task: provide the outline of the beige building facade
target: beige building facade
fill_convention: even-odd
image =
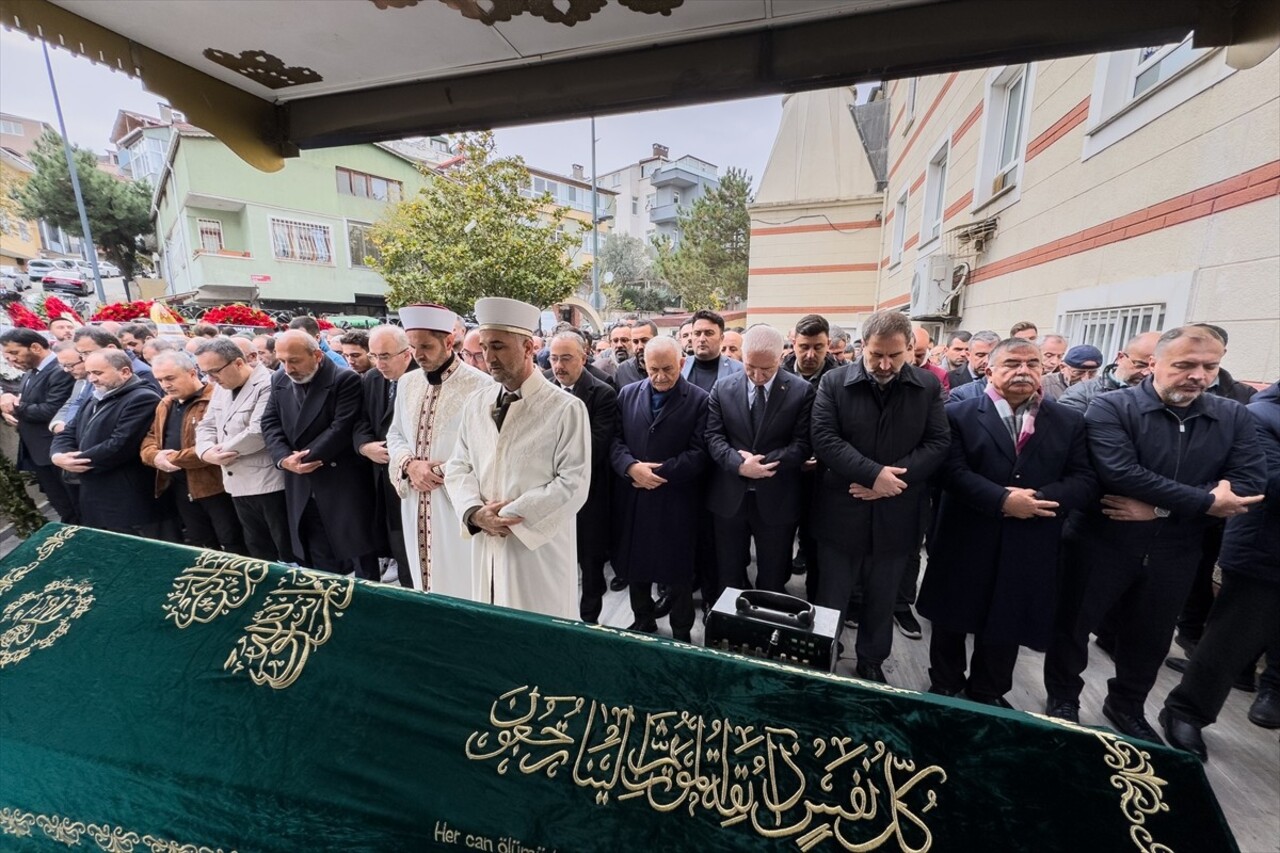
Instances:
[[[1219,324],[1231,335],[1225,366],[1239,379],[1265,384],[1280,376],[1280,57],[1274,54],[1254,69],[1233,70],[1221,50],[1196,50],[1188,39],[1180,44],[896,81],[885,86],[890,116],[879,227],[877,257],[869,262],[863,246],[847,240],[840,255],[808,255],[807,265],[877,267],[876,286],[870,299],[864,283],[828,286],[795,275],[780,292],[753,273],[778,253],[791,252],[785,267],[805,266],[804,246],[781,250],[772,234],[758,240],[753,210],[751,318],[785,327],[792,317],[830,307],[857,308],[856,317],[831,313],[831,319],[853,329],[873,308],[900,307],[936,334],[956,328],[1008,331],[1013,322],[1029,320],[1076,343],[1094,343],[1110,358],[1133,333],[1199,320]],[[787,172],[786,115],[767,171]],[[868,163],[865,147],[841,145],[837,160]]]

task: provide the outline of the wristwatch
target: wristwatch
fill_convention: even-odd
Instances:
[[[1154,507],[1153,512],[1156,518],[1167,518],[1171,516],[1170,510],[1160,507]]]

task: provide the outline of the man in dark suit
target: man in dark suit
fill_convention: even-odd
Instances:
[[[420,369],[413,357],[413,349],[403,328],[393,325],[384,325],[372,329],[367,337],[367,357],[374,367],[362,375],[363,410],[354,428],[353,439],[355,450],[370,461],[373,473],[376,552],[382,556],[388,556],[396,561],[398,581],[402,587],[412,588],[412,579],[407,554],[399,499],[388,475],[389,457],[386,440],[393,416],[398,382],[406,373]]]
[[[30,329],[12,328],[0,336],[5,358],[14,366],[26,371],[17,395],[7,394],[0,396],[0,410],[7,421],[16,425],[20,438],[17,463],[17,469],[35,474],[40,487],[63,522],[70,524],[78,524],[78,508],[62,477],[62,471],[50,462],[50,449],[53,437],[49,429],[52,419],[70,397],[75,381],[71,374],[62,369],[55,354],[42,334]]]
[[[707,446],[712,465],[708,505],[714,516],[715,543],[719,556],[719,576],[714,598],[728,586],[746,588],[751,539],[755,541],[757,569],[755,588],[783,593],[791,571],[792,548],[800,513],[802,464],[810,458],[810,413],[815,390],[807,381],[780,369],[784,341],[781,333],[768,325],[755,325],[743,335],[743,372],[720,381],[712,389],[708,407]]]
[[[680,375],[682,356],[676,340],[664,336],[648,342],[644,356],[649,379],[623,387],[619,395],[620,428],[611,450],[611,466],[617,477],[614,487],[614,545],[610,558],[630,583],[630,599],[635,619],[630,629],[650,633],[657,632],[655,604],[650,595],[653,582],[668,585],[671,599],[670,622],[673,638],[689,642],[694,616],[692,593],[697,530],[694,522],[703,498],[703,477],[707,461],[705,439],[708,395]]]
[[[945,459],[950,435],[937,378],[909,364],[914,342],[910,322],[902,312],[887,310],[874,313],[863,327],[864,345],[861,360],[825,376],[819,386],[812,413],[812,444],[822,467],[821,499],[823,508],[815,523],[821,569],[817,604],[846,612],[856,577],[860,581],[862,600],[858,620],[856,673],[862,679],[885,682],[882,665],[891,650],[895,599],[910,553],[919,546],[920,501],[927,499],[928,481]]]
[[[604,565],[609,559],[611,508],[610,492],[614,476],[610,468],[610,451],[618,425],[617,395],[613,388],[586,369],[586,340],[574,330],[556,333],[549,344],[551,369],[544,374],[559,387],[579,398],[587,407],[591,433],[591,482],[587,501],[576,516],[577,557],[582,574],[582,596],[580,602],[580,616],[584,622],[595,623],[599,620],[605,590]]]
[[[919,597],[920,612],[932,621],[930,656],[931,693],[965,696],[983,704],[1010,707],[1003,697],[1010,689],[1020,645],[1043,651],[1047,646],[1053,619],[1061,533],[1066,517],[1096,499],[1096,477],[1088,459],[1082,415],[1043,397],[1040,388],[1042,367],[1039,347],[1034,342],[1015,338],[1003,342],[990,354],[988,390],[979,397],[947,407],[952,439],[942,474],[943,492],[929,550],[929,565]],[[974,635],[974,651],[966,667],[966,638]]]
[[[986,368],[991,353],[1001,340],[999,334],[990,330],[984,330],[973,334],[968,342],[968,359],[966,364],[948,373],[947,377],[952,395],[958,389],[967,384],[981,382],[985,387],[986,379]]]
[[[632,349],[634,353],[633,357],[619,364],[617,371],[614,378],[617,389],[623,389],[626,385],[642,381],[648,376],[645,367],[645,348],[648,342],[658,336],[657,327],[652,321],[638,322],[631,330]]]
[[[80,523],[106,530],[159,539],[162,518],[154,493],[154,470],[142,463],[140,452],[142,442],[151,425],[159,398],[149,385],[133,373],[129,356],[121,350],[108,349],[90,353],[85,360],[86,375],[95,393],[65,430],[52,438],[51,463],[79,477]]]
[[[350,571],[350,562],[357,561],[359,577],[376,581],[378,573],[374,535],[372,475],[367,460],[355,452],[352,435],[362,408],[361,377],[349,369],[338,369],[322,352],[316,339],[301,330],[292,330],[278,337],[276,351],[284,370],[273,377],[271,395],[262,418],[262,433],[275,466],[285,472],[285,491],[295,555],[308,567],[344,574]]]

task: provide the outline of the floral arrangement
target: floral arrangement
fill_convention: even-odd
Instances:
[[[337,328],[332,322],[323,317],[319,317],[317,320],[317,325],[321,331],[330,330]]]
[[[7,305],[6,309],[13,327],[30,329],[38,331],[46,331],[48,327],[42,318],[20,302],[15,301]]]
[[[275,323],[266,312],[246,305],[242,303],[236,303],[230,305],[218,306],[208,310],[201,318],[202,322],[218,325],[225,325],[259,327],[274,327]]]
[[[90,319],[94,321],[105,321],[128,322],[149,317],[153,300],[138,300],[131,302],[119,302],[103,305]]]
[[[65,319],[70,320],[80,326],[84,326],[84,320],[77,312],[61,299],[54,295],[47,295],[35,302],[35,312],[46,322],[51,322],[58,319]]]

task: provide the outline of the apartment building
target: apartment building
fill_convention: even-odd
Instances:
[[[687,155],[671,161],[668,147],[654,143],[651,156],[623,168],[605,173],[599,177],[599,185],[618,194],[614,232],[641,239],[648,245],[661,236],[679,244],[678,216],[698,199],[719,185],[718,167],[702,159]]]

